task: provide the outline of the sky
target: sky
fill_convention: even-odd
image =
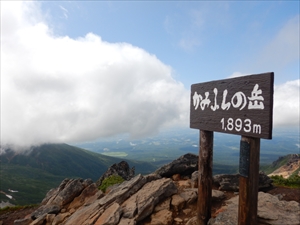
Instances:
[[[120,134],[127,134],[132,138],[140,138],[157,134],[164,129],[175,127],[189,128],[190,90],[192,84],[246,75],[270,72],[275,73],[273,121],[274,130],[280,127],[299,127],[299,91],[300,87],[299,74],[299,1],[22,1],[1,1],[1,146],[22,146],[26,147],[46,143],[91,141],[103,137],[109,137]]]

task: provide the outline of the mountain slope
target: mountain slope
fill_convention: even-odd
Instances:
[[[5,153],[0,156],[1,167],[0,168],[0,176],[1,180],[0,187],[0,202],[8,200],[11,195],[14,199],[9,200],[14,204],[27,204],[40,202],[48,190],[58,185],[65,177],[74,178],[90,178],[95,181],[106,171],[108,167],[115,163],[119,163],[121,159],[106,156],[75,147],[65,144],[47,144],[36,147],[34,147],[23,153],[17,153],[9,149],[5,151]],[[149,163],[134,161],[127,161],[132,168],[133,165],[136,169],[136,173],[148,174],[154,171],[156,167]],[[17,192],[10,192],[9,189],[19,191]]]
[[[300,154],[290,154],[290,155],[279,157],[279,159],[272,163],[273,164],[269,167],[272,172],[267,176],[274,176],[276,175],[281,176],[284,178],[288,178],[294,174],[299,174],[300,172]]]

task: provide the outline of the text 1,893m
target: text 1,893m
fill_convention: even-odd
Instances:
[[[238,132],[243,131],[248,133],[249,132],[254,133],[261,134],[261,125],[259,124],[252,124],[252,122],[250,119],[246,119],[243,121],[242,119],[238,118],[234,120],[233,118],[228,118],[226,121],[223,117],[221,120],[222,130],[228,131],[232,131],[234,130]]]

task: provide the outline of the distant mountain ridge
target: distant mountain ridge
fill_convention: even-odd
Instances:
[[[106,171],[108,167],[115,163],[119,163],[122,159],[106,156],[76,147],[65,144],[44,144],[44,145],[33,147],[22,153],[16,152],[10,149],[2,149],[2,153],[0,156],[0,161],[1,165],[0,170],[0,179],[1,177],[0,189],[3,193],[0,196],[0,202],[9,200],[7,195],[13,196],[11,201],[14,204],[28,204],[40,202],[48,190],[58,185],[64,178],[90,178],[95,181]],[[136,173],[147,174],[152,172],[157,168],[150,163],[127,160],[131,167],[135,167]],[[18,192],[11,193],[9,190],[17,190]]]

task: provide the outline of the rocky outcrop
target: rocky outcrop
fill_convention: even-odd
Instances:
[[[299,217],[300,219],[300,205],[295,201],[280,201],[277,197],[263,192],[258,192],[258,225],[277,225],[281,224],[290,225],[300,225]],[[220,211],[221,211],[217,216],[209,221],[208,225],[227,225],[238,224],[238,202],[239,196],[237,196],[227,201],[227,206],[223,207]]]
[[[300,155],[298,154],[293,154],[283,157],[279,157],[279,159],[272,164],[273,167],[277,167],[284,159],[288,158],[286,163],[285,164],[281,166],[270,174],[267,176],[281,176],[284,178],[288,178],[295,172],[300,169]],[[300,176],[300,171],[298,173]]]
[[[224,191],[231,191],[238,192],[239,190],[239,179],[240,175],[238,174],[230,174],[232,175],[224,174],[220,174],[222,175],[217,175],[213,176],[213,182],[215,186],[219,188],[219,190]],[[259,182],[258,186],[259,190],[262,190],[267,189],[272,187],[272,179],[268,177],[263,171],[259,172]],[[195,171],[192,175],[192,184],[197,187],[198,177],[198,171]]]
[[[135,173],[135,169],[133,166],[131,169],[126,161],[121,161],[121,162],[117,164],[117,163],[110,166],[106,172],[96,181],[96,185],[99,186],[100,186],[103,180],[108,177],[113,175],[117,175],[121,176],[124,180],[129,180],[134,177]]]
[[[170,177],[175,174],[186,175],[190,176],[194,171],[198,170],[198,156],[190,153],[189,153],[182,156],[170,163],[165,165],[154,172],[154,173],[159,175],[163,177]]]
[[[138,175],[132,178],[112,187],[109,192],[104,193],[98,189],[97,184],[88,179],[66,179],[56,188],[49,191],[39,207],[32,213],[25,218],[16,220],[15,225],[88,225],[134,225],[138,224],[149,225],[155,225],[162,224],[169,225],[173,224],[178,225],[183,224],[196,225],[197,221],[194,217],[196,214],[196,208],[198,197],[198,188],[195,188],[197,182],[198,176],[195,172],[191,175],[188,171],[194,171],[195,167],[194,161],[195,157],[191,154],[187,154],[177,160],[181,165],[170,164],[152,174],[146,176]],[[260,192],[258,198],[258,215],[260,224],[300,224],[295,222],[300,215],[299,203],[291,201],[292,202],[281,201],[276,197]],[[214,177],[215,186],[219,186],[219,190],[212,190],[212,202],[219,207],[224,204],[223,199],[234,196],[234,192],[238,191],[238,180],[239,175],[218,175]],[[226,202],[226,206],[214,213],[215,218],[210,220],[211,225],[221,225],[237,224],[238,195]],[[270,179],[262,173],[260,175],[260,187],[263,189],[272,183]],[[226,193],[220,190],[226,189]],[[174,174],[176,171],[181,173]]]

